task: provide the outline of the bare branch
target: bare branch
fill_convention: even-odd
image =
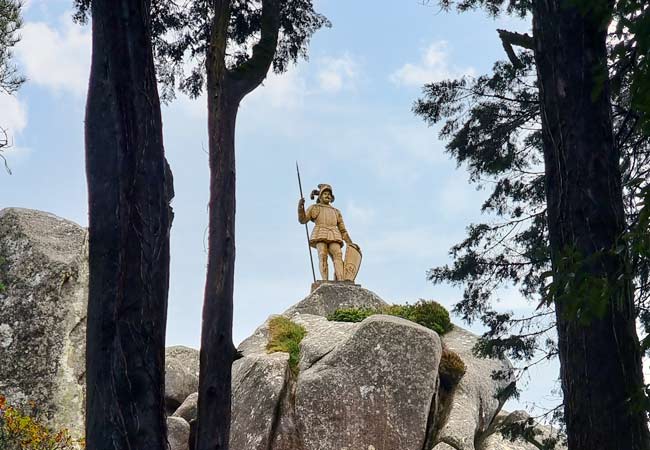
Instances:
[[[533,38],[527,34],[507,31],[508,30],[498,29],[497,31],[502,42],[503,47],[509,59],[515,68],[520,69],[526,68],[514,51],[513,46],[518,46],[526,49],[533,50],[534,48]]]

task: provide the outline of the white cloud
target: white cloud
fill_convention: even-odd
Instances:
[[[359,205],[357,202],[350,200],[346,203],[345,214],[347,222],[358,224],[362,226],[366,226],[369,224],[373,223],[376,215],[376,211],[372,208]]]
[[[0,126],[12,135],[19,133],[27,126],[27,114],[25,105],[15,96],[0,92]]]
[[[415,226],[410,228],[382,231],[374,235],[367,236],[367,254],[373,254],[373,262],[397,261],[429,260],[432,256],[432,252],[438,249],[447,249],[454,242],[455,236],[447,235],[442,235],[436,232],[432,229],[419,226]]]
[[[352,88],[358,75],[358,64],[347,54],[339,58],[323,58],[318,62],[322,67],[318,74],[319,85],[320,89],[326,92],[338,92],[345,89]]]
[[[71,14],[67,13],[61,19],[59,28],[53,28],[44,22],[27,22],[21,32],[22,38],[16,48],[16,55],[22,66],[28,82],[37,84],[58,92],[68,92],[80,96],[84,96],[87,90],[91,51],[91,33],[88,27],[82,27],[72,22]]]
[[[24,159],[29,153],[29,149],[23,147],[19,147],[16,142],[16,136],[22,132],[27,124],[27,113],[25,105],[15,96],[0,92],[0,127],[7,133],[8,147],[2,149],[2,155],[7,161],[10,167],[18,159]],[[5,161],[0,161],[0,166],[4,165]]]
[[[286,73],[280,74],[270,73],[261,85],[245,98],[244,101],[256,106],[262,105],[277,109],[296,109],[304,105],[305,98],[308,94],[308,88],[307,83],[300,70],[297,66],[292,66]]]
[[[446,41],[438,41],[431,44],[424,50],[420,61],[415,64],[409,62],[396,71],[390,76],[390,80],[397,85],[411,86],[420,87],[425,84],[450,78],[454,78],[465,75],[475,75],[475,70],[470,67],[463,69],[450,65],[448,45]]]

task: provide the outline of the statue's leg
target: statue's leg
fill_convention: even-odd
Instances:
[[[344,280],[344,265],[342,255],[341,245],[337,243],[329,243],[329,252],[332,258],[335,272],[335,280]]]
[[[328,247],[327,243],[321,242],[316,244],[316,247],[318,252],[319,262],[319,266],[322,280],[328,280]]]

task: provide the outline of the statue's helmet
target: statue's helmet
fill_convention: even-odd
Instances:
[[[319,184],[317,190],[313,190],[311,193],[310,198],[313,200],[316,196],[317,198],[317,203],[320,203],[320,199],[322,195],[325,191],[329,191],[332,198],[331,202],[334,202],[335,198],[331,185],[327,184]]]

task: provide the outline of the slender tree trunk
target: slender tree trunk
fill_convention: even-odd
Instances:
[[[263,81],[271,65],[277,45],[281,0],[262,0],[261,36],[248,61],[232,69],[226,67],[227,32],[230,15],[231,0],[213,0],[214,16],[206,62],[207,76],[210,185],[208,245],[208,263],[204,299],[201,342],[197,431],[195,450],[228,450],[231,413],[231,368],[235,353],[232,337],[234,273],[235,257],[235,213],[236,209],[235,190],[235,130],[237,113],[241,100]]]
[[[561,270],[562,258],[571,251],[580,256],[591,279],[607,280],[610,289],[608,299],[599,313],[596,298],[563,298],[555,302],[566,423],[570,450],[646,450],[650,448],[645,412],[640,404],[643,382],[638,338],[636,334],[633,293],[627,272],[625,252],[614,253],[625,226],[619,157],[614,147],[607,75],[606,23],[593,12],[581,12],[569,0],[535,0],[533,25],[542,115],[549,228],[554,270]],[[600,1],[605,11],[613,5]]]
[[[206,57],[207,73],[209,157],[210,175],[208,261],[204,298],[200,361],[200,377],[196,450],[225,450],[229,448],[229,437],[231,410],[231,367],[235,352],[232,339],[233,300],[235,249],[235,127],[238,102],[232,102],[227,89],[225,56],[230,8],[230,0],[216,0],[215,5],[215,18],[212,26],[210,46]]]
[[[169,236],[172,214],[169,203],[173,194],[171,174],[164,158],[161,116],[151,45],[150,26],[150,0],[92,0],[93,53],[86,114],[86,155],[89,196],[89,241],[90,274],[87,337],[87,404],[86,437],[88,450],[162,450],[167,448],[164,400],[164,359],[169,267]]]

